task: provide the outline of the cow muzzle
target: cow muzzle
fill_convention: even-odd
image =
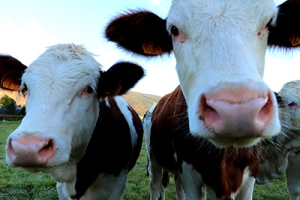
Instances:
[[[208,94],[204,94],[201,96],[199,110],[199,119],[203,121],[206,129],[213,133],[211,139],[221,140],[223,139],[231,142],[240,140],[240,141],[258,138],[268,136],[265,133],[266,128],[271,124],[275,116],[275,108],[274,101],[272,97],[272,92],[267,90],[267,91],[244,90],[224,90]]]
[[[11,138],[8,140],[7,149],[7,155],[14,166],[27,167],[42,167],[47,166],[50,160],[54,157],[55,153],[55,144],[53,139],[49,138],[42,138],[34,136],[23,136],[16,139]]]

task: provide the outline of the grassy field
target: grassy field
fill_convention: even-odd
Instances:
[[[5,161],[5,144],[7,136],[19,125],[19,122],[0,122],[0,200],[53,200],[57,198],[55,183],[48,175],[37,173],[34,174],[25,172],[20,169],[9,167]],[[145,200],[149,199],[149,187],[148,178],[146,175],[146,166],[147,162],[144,145],[140,156],[134,169],[129,173],[125,190],[123,196],[123,200]],[[275,180],[271,184],[265,185],[255,185],[254,200],[281,200],[288,199],[288,195],[285,183],[285,177],[283,176]],[[175,186],[172,177],[170,180],[170,184],[166,190],[166,199],[175,200]]]

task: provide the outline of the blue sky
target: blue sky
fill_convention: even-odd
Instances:
[[[140,58],[133,57],[116,48],[114,44],[106,41],[103,37],[103,32],[105,25],[109,22],[111,18],[119,13],[132,9],[140,8],[150,10],[165,19],[172,0],[128,0],[124,1],[116,0],[103,1],[97,0],[53,0],[49,1],[33,0],[11,0],[9,1],[1,0],[0,15],[0,53],[4,53],[9,54],[17,58],[26,65],[28,65],[41,54],[44,52],[46,47],[59,43],[69,43],[82,44],[90,51],[97,55],[96,59],[103,65],[104,69],[106,69],[119,60],[129,60],[140,63],[145,69],[147,76],[139,82],[133,90],[139,92],[159,95],[161,96],[172,91],[178,85],[178,81],[175,69],[175,61],[173,55],[146,61]],[[278,91],[284,83],[291,80],[300,79],[300,54],[299,51],[290,55],[283,56],[280,52],[268,53],[266,59],[265,80],[273,90]]]

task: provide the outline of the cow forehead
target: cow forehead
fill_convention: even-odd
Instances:
[[[33,82],[41,84],[48,82],[48,84],[59,84],[68,85],[68,87],[73,87],[83,82],[90,82],[96,84],[98,80],[100,73],[100,64],[94,59],[93,54],[87,51],[86,49],[79,45],[69,44],[60,44],[51,47],[48,49],[31,64],[27,68],[22,78],[22,82],[28,84],[28,82]]]
[[[211,27],[212,30],[217,24],[221,24],[228,31],[235,27],[226,27],[227,24],[231,22],[231,26],[236,24],[238,28],[245,29],[245,27],[253,26],[259,26],[259,23],[267,24],[271,17],[275,16],[277,10],[273,0],[256,0],[254,1],[242,0],[178,0],[173,0],[170,11],[167,21],[173,22],[174,21],[183,27],[186,27],[186,31],[193,30],[196,25],[198,30],[205,30],[207,33]],[[262,27],[254,27],[257,28],[264,28]],[[219,19],[224,19],[223,21]]]
[[[274,7],[275,4],[273,0],[255,0],[251,1],[245,0],[221,0],[223,1],[217,0],[172,0],[172,2],[171,7],[180,4],[180,6],[186,5],[186,7],[188,7],[192,10],[199,9],[208,10],[216,8],[225,8],[223,9],[231,8],[235,8],[240,9],[249,8],[250,10],[254,8],[257,9],[262,8],[259,10],[266,12],[263,8],[270,7],[268,6]],[[183,7],[183,11],[185,10]]]
[[[267,47],[267,31],[266,26],[271,19],[276,17],[277,9],[272,0],[257,0],[253,1],[243,0],[189,0],[181,1],[177,0],[172,2],[171,8],[167,20],[167,27],[170,32],[172,25],[176,26],[181,34],[178,38],[173,37],[173,48],[177,61],[177,69],[184,94],[189,104],[190,99],[195,98],[189,95],[197,94],[191,90],[197,87],[204,88],[213,87],[220,82],[228,82],[246,80],[251,80],[259,83],[263,74],[265,52]],[[214,78],[213,82],[211,81],[212,73]],[[201,79],[197,78],[201,75]]]
[[[300,80],[293,80],[295,81],[291,81],[284,84],[282,88],[279,92],[279,95],[285,97],[293,95],[299,98],[300,98]]]
[[[59,44],[50,47],[29,66],[27,71],[31,71],[38,70],[38,68],[49,68],[49,70],[63,70],[64,68],[68,68],[65,70],[74,70],[73,73],[86,73],[90,72],[99,71],[101,66],[95,59],[93,54],[87,51],[84,47],[80,45],[70,44]]]

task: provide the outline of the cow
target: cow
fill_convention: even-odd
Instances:
[[[143,134],[143,128],[139,116],[132,108],[120,95],[124,94],[138,82],[144,75],[144,71],[139,65],[128,62],[118,62],[105,72],[102,67],[95,59],[92,53],[88,52],[82,45],[68,44],[58,44],[50,47],[40,56],[27,67],[14,57],[7,55],[0,55],[0,70],[1,88],[8,90],[19,90],[27,97],[26,104],[26,114],[17,129],[12,132],[8,137],[6,145],[6,162],[13,167],[20,167],[30,172],[39,172],[48,173],[57,183],[57,190],[59,199],[110,199],[120,199],[125,186],[127,174],[134,166],[141,150]]]
[[[171,93],[162,98],[153,111],[151,121],[150,130],[144,130],[145,134],[150,134],[149,148],[150,160],[150,183],[152,190],[151,199],[163,198],[163,194],[159,192],[161,187],[158,180],[162,174],[161,169],[177,174],[179,183],[181,182],[187,199],[205,199],[205,186],[216,199],[251,199],[258,168],[258,152],[256,146],[265,139],[270,138],[278,134],[281,128],[279,119],[278,106],[274,93],[263,80],[265,55],[268,46],[275,49],[289,50],[298,48],[300,44],[300,0],[289,0],[276,7],[273,0],[248,1],[244,0],[225,0],[221,1],[203,0],[173,0],[167,17],[163,19],[148,10],[131,10],[117,16],[110,21],[105,29],[105,37],[124,50],[146,58],[157,57],[174,53],[180,86]]]
[[[298,20],[299,16],[300,0],[290,0],[282,4],[277,8],[272,0],[262,0],[254,2],[243,0],[227,0],[223,1],[199,0],[173,0],[167,18],[162,19],[153,13],[145,10],[131,11],[121,14],[110,21],[105,29],[105,37],[127,51],[146,57],[151,57],[174,53],[176,61],[176,68],[181,88],[188,107],[189,127],[191,134],[197,137],[206,138],[216,146],[221,148],[230,146],[243,147],[249,147],[254,145],[264,138],[270,138],[280,132],[280,124],[278,114],[277,102],[273,93],[263,80],[265,54],[268,45],[275,48],[292,49],[300,46],[300,24]]]
[[[173,92],[164,96],[157,104],[149,109],[144,120],[144,132],[149,162],[148,169],[150,181],[151,195],[150,199],[164,199],[164,191],[162,175],[167,172],[171,172],[175,175],[175,179],[177,195],[177,199],[206,199],[206,188],[210,190],[210,195],[215,199],[252,199],[252,192],[258,168],[258,153],[256,148],[237,148],[233,147],[219,148],[212,144],[208,139],[194,136],[190,133],[189,126],[189,118],[187,112],[187,104],[180,86],[178,86]]]
[[[300,176],[299,172],[300,164],[300,159],[299,155],[300,151],[300,114],[298,105],[300,105],[300,80],[295,80],[284,84],[278,94],[280,98],[279,107],[280,119],[282,126],[281,134],[263,142],[260,154],[259,167],[258,173],[256,179],[256,183],[261,184],[267,184],[273,179],[278,177],[286,173],[287,184],[289,192],[290,200],[295,200],[299,199],[300,189]]]

